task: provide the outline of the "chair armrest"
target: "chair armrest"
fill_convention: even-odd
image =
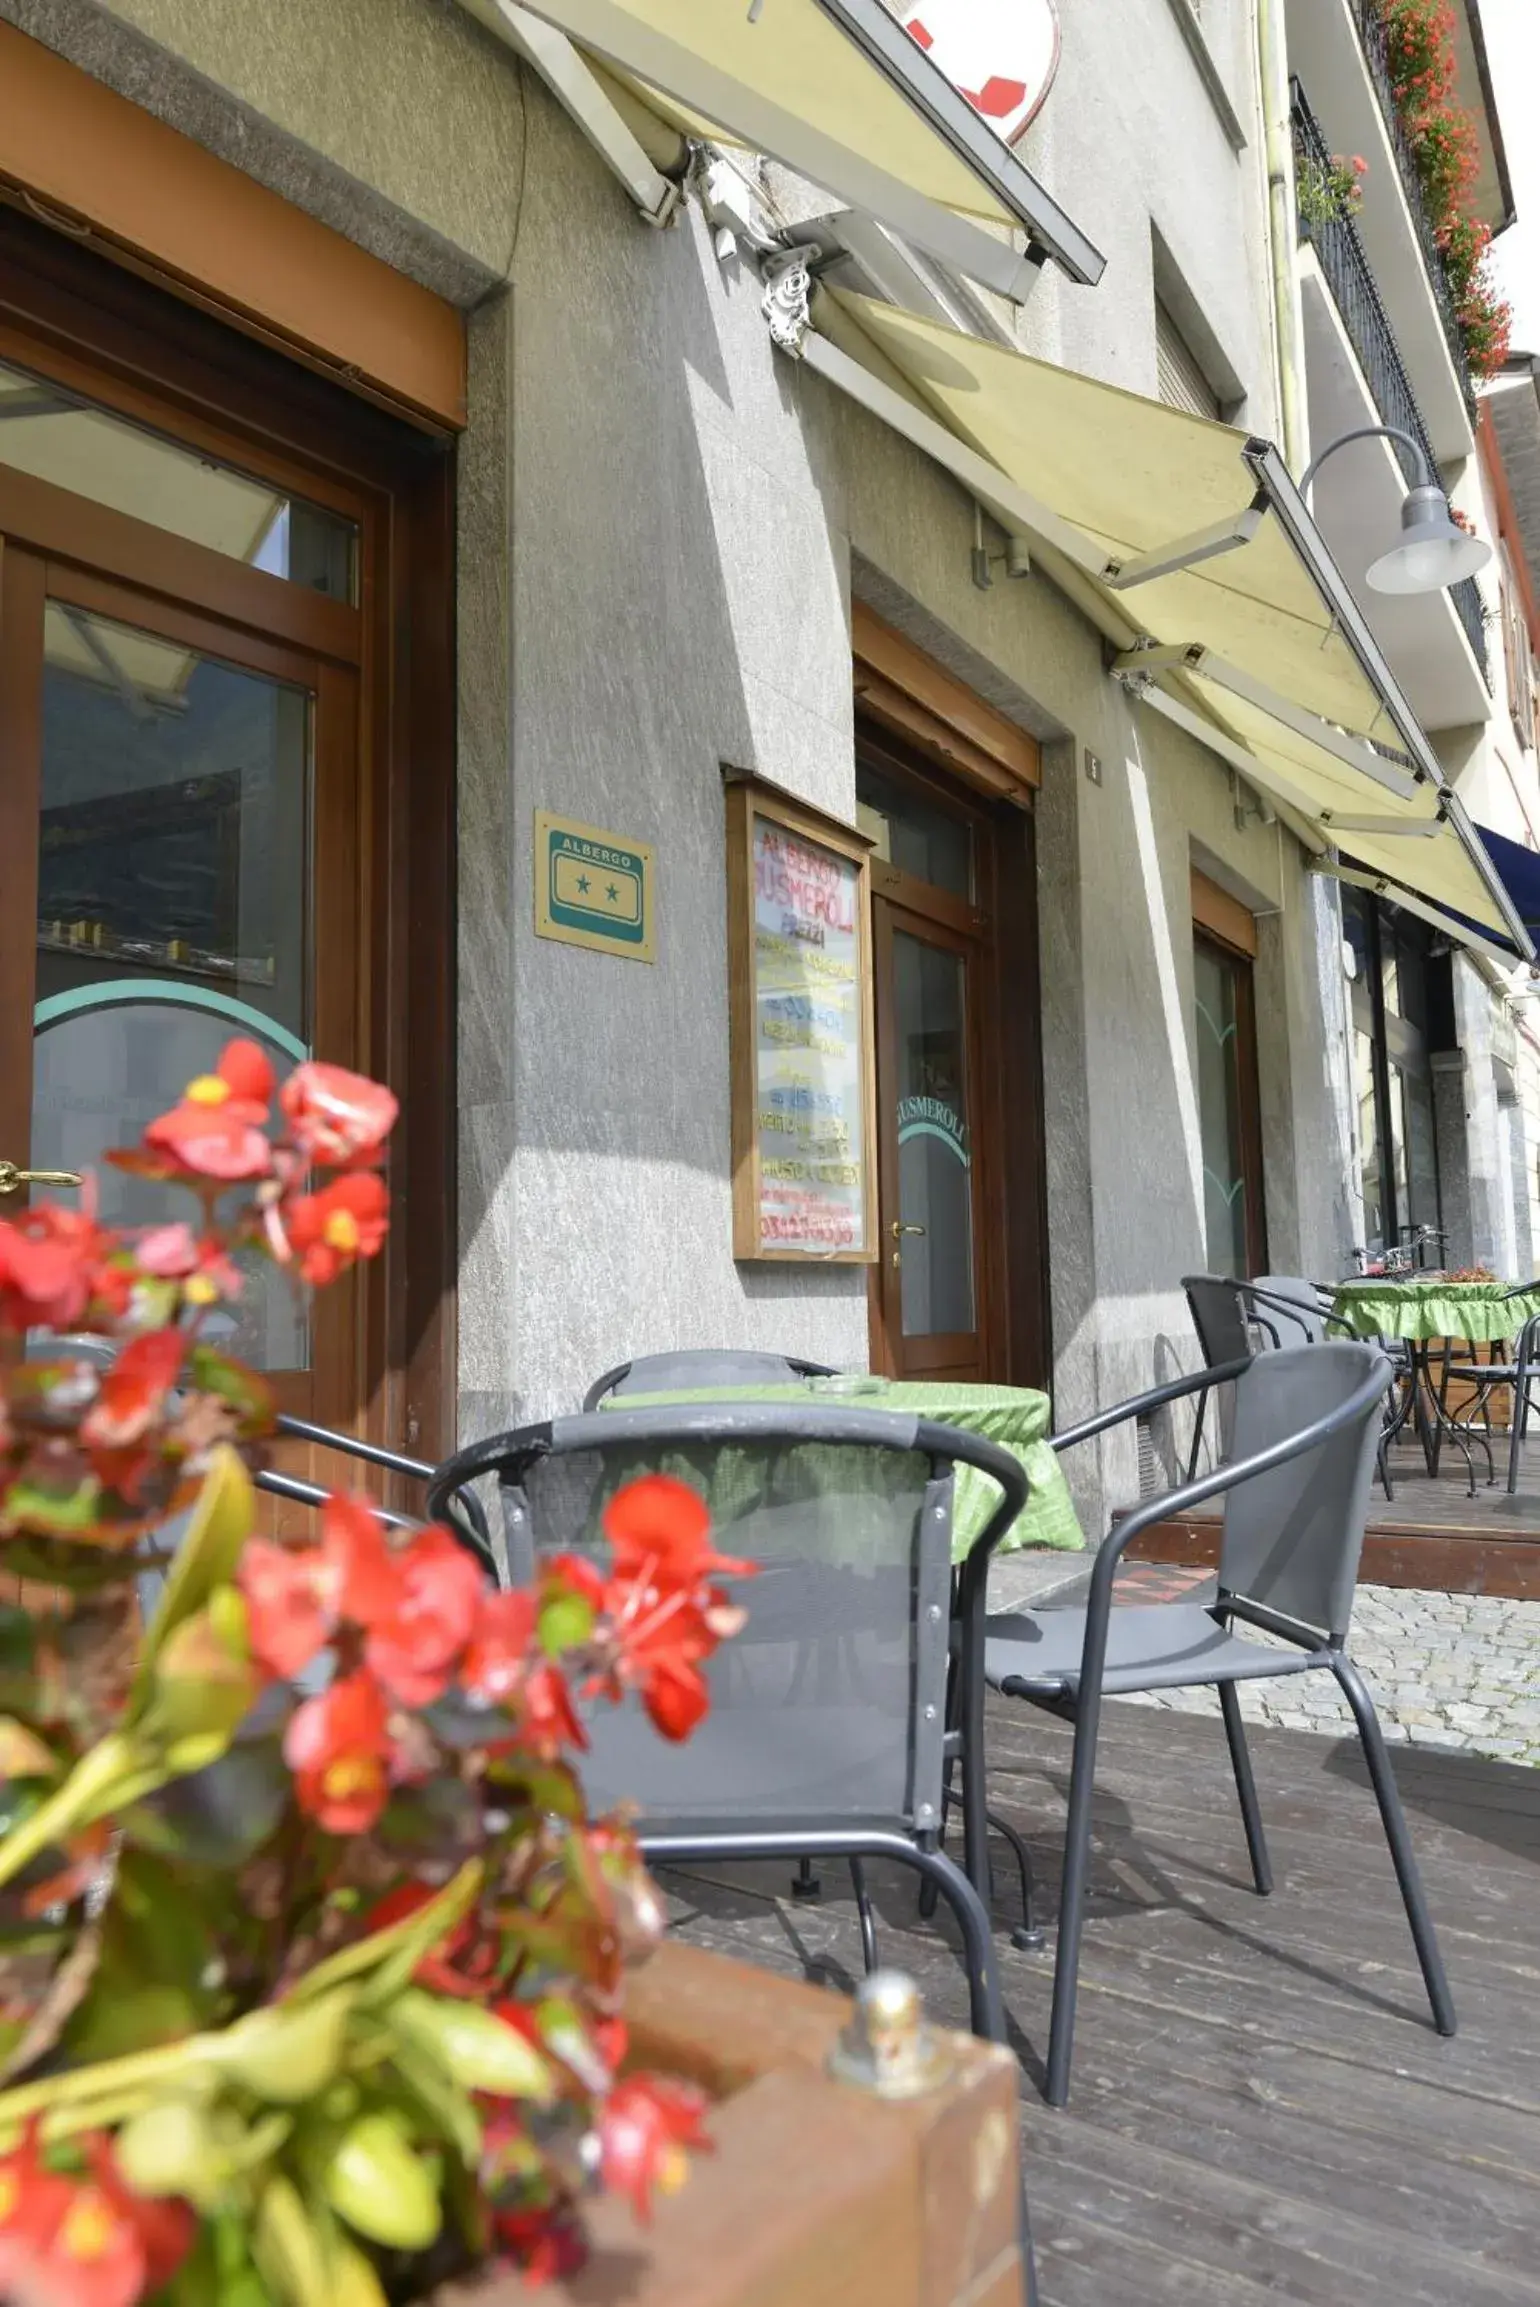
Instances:
[[[1312,1451],[1369,1412],[1386,1391],[1390,1377],[1389,1363],[1379,1356],[1379,1367],[1344,1401],[1320,1419],[1247,1458],[1220,1467],[1199,1478],[1146,1501],[1109,1531],[1092,1564],[1079,1690],[1083,1694],[1089,1684],[1098,1696],[1104,1667],[1113,1582],[1119,1562],[1133,1540],[1157,1522],[1169,1519]]]
[[[1251,1365],[1252,1355],[1226,1364],[1213,1366],[1166,1383],[1107,1410],[1096,1414],[1047,1439],[1056,1455],[1119,1425],[1173,1401],[1240,1377]]]

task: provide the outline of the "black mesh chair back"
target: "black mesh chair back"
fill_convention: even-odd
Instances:
[[[1286,1345],[1323,1340],[1326,1335],[1327,1316],[1315,1285],[1305,1277],[1286,1275],[1261,1275],[1251,1285],[1257,1303],[1272,1317],[1279,1331],[1280,1344]]]
[[[1239,1599],[1298,1628],[1316,1630],[1340,1647],[1348,1630],[1379,1440],[1378,1417],[1367,1417],[1332,1435],[1317,1447],[1227,1491],[1219,1570],[1221,1597]],[[1389,1375],[1389,1365],[1377,1346],[1330,1340],[1259,1355],[1234,1384],[1233,1457],[1243,1462],[1330,1415],[1378,1369]]]
[[[616,1366],[595,1381],[584,1398],[583,1411],[592,1412],[610,1395],[649,1394],[719,1387],[729,1389],[793,1383],[798,1377],[835,1375],[830,1366],[796,1357],[749,1350],[719,1349],[684,1349],[646,1356]]]
[[[640,1473],[667,1472],[696,1490],[707,1504],[717,1551],[755,1564],[756,1575],[728,1586],[747,1623],[706,1665],[711,1711],[683,1744],[662,1737],[636,1698],[592,1709],[585,1779],[595,1805],[638,1804],[645,1831],[863,1823],[908,1833],[934,1831],[940,1819],[949,1610],[952,1466],[920,1443],[914,1417],[831,1407],[721,1404],[584,1414],[503,1438],[499,1464],[511,1576],[530,1576],[543,1553],[570,1552],[608,1559],[601,1525],[607,1502]]]
[[[1189,1275],[1181,1279],[1206,1365],[1212,1368],[1248,1358],[1254,1350],[1253,1332],[1242,1295],[1233,1279],[1211,1275]]]

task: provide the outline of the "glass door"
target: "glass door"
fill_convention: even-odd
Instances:
[[[1202,1153],[1206,1255],[1211,1273],[1244,1277],[1266,1270],[1266,1255],[1261,1166],[1261,1135],[1251,962],[1248,958],[1201,931],[1194,936],[1195,1013],[1199,1128]]]
[[[978,1263],[980,1232],[975,1154],[978,1118],[977,1003],[967,944],[937,925],[879,898],[875,903],[874,959],[878,1026],[878,1091],[883,1320],[896,1376],[985,1377]]]
[[[256,1040],[281,1074],[315,1050],[351,1062],[357,1013],[354,675],[290,644],[242,630],[201,609],[158,601],[147,590],[8,545],[0,575],[5,775],[0,814],[7,887],[3,995],[7,1029],[0,1160],[68,1182],[91,1174],[104,1219],[134,1225],[190,1214],[185,1192],[117,1172],[102,1157],[170,1106],[234,1034]],[[314,1332],[282,1275],[257,1258],[240,1303],[211,1315],[229,1349],[273,1377],[285,1408],[332,1417],[352,1398],[360,1325],[346,1289],[318,1302]]]

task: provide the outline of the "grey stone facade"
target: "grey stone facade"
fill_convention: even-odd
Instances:
[[[693,210],[674,230],[650,233],[545,88],[447,0],[349,0],[316,12],[293,0],[254,13],[203,0],[0,0],[0,12],[469,309],[471,420],[459,453],[460,1417],[466,1433],[572,1404],[596,1371],[627,1355],[684,1343],[774,1346],[843,1364],[865,1361],[867,1283],[859,1270],[741,1267],[731,1258],[722,767],[746,768],[843,818],[855,813],[849,603],[860,597],[1044,742],[1038,845],[1049,1253],[1058,1416],[1067,1419],[1196,1359],[1179,1277],[1205,1266],[1194,1066],[1190,872],[1195,863],[1259,916],[1257,981],[1270,1262],[1279,1270],[1336,1271],[1352,1235],[1342,1103],[1343,993],[1329,966],[1331,901],[1282,827],[1242,808],[1224,764],[1112,683],[1098,633],[1043,576],[972,584],[973,503],[956,483],[872,417],[771,349],[753,271],[718,252]],[[1032,165],[1110,258],[1095,291],[1046,275],[1020,326],[1026,349],[1148,394],[1155,390],[1155,294],[1177,315],[1229,412],[1262,434],[1277,433],[1251,0],[1206,9],[1214,71],[1201,73],[1173,0],[1060,0],[1065,62],[1025,150]],[[624,964],[533,936],[531,822],[542,806],[657,845],[659,946],[654,966]],[[1088,1527],[1137,1484],[1128,1438],[1079,1475]]]

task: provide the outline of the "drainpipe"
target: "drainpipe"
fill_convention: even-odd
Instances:
[[[1283,0],[1258,0],[1258,55],[1268,202],[1268,233],[1284,459],[1293,474],[1303,472],[1310,452],[1304,381],[1303,325],[1297,259],[1297,240],[1289,82]]]

